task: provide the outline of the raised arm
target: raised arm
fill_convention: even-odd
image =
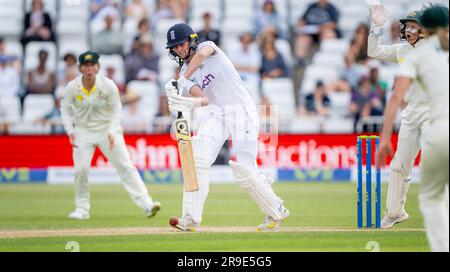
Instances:
[[[379,38],[381,35],[376,33],[376,31],[381,31],[379,30],[374,30],[375,27],[372,27],[371,31],[368,38],[368,53],[367,51],[368,56],[375,59],[397,63],[398,62],[397,55],[397,49],[399,45],[381,45],[380,42]]]
[[[384,115],[383,130],[382,129],[380,148],[377,157],[376,161],[377,165],[385,164],[384,163],[388,155],[393,156],[393,150],[391,142],[392,131],[397,111],[402,102],[406,92],[412,84],[413,80],[409,77],[401,76],[396,79],[393,93],[390,98],[387,104]]]

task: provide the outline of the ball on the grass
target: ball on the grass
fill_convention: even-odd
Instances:
[[[178,225],[179,221],[177,217],[171,217],[169,221],[169,223],[171,226],[175,226]]]

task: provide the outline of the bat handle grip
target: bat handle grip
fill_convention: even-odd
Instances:
[[[177,90],[177,92],[179,92],[178,87],[178,83],[177,81],[173,81],[172,84]],[[183,117],[183,116],[182,112],[178,112],[178,119],[184,118]]]

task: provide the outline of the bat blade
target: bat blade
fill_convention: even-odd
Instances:
[[[189,127],[186,118],[180,118],[175,121],[176,135],[178,143],[179,154],[180,158],[185,191],[190,192],[199,191],[198,179],[196,174],[196,170],[195,161]]]

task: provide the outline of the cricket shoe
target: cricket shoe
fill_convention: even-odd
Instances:
[[[285,207],[281,205],[280,208],[282,214],[282,218],[280,220],[276,220],[271,217],[272,216],[266,216],[264,222],[257,227],[257,231],[260,232],[275,232],[279,230],[281,223],[282,223],[288,218],[290,213],[288,209]]]
[[[90,218],[89,212],[85,210],[81,209],[75,209],[75,211],[69,214],[68,217],[72,219],[82,220],[86,220]]]
[[[171,226],[179,230],[186,232],[199,232],[200,230],[200,226],[199,224],[194,222],[190,216],[189,216],[179,219],[176,217],[172,217],[169,222]]]
[[[408,213],[405,212],[407,211],[403,211],[401,215],[395,218],[392,218],[390,217],[386,214],[382,220],[381,224],[381,228],[383,229],[387,229],[391,228],[396,224],[406,221],[409,217]]]
[[[154,202],[152,206],[151,207],[151,208],[146,209],[145,214],[147,218],[150,218],[155,216],[161,208],[161,203],[159,202]]]

